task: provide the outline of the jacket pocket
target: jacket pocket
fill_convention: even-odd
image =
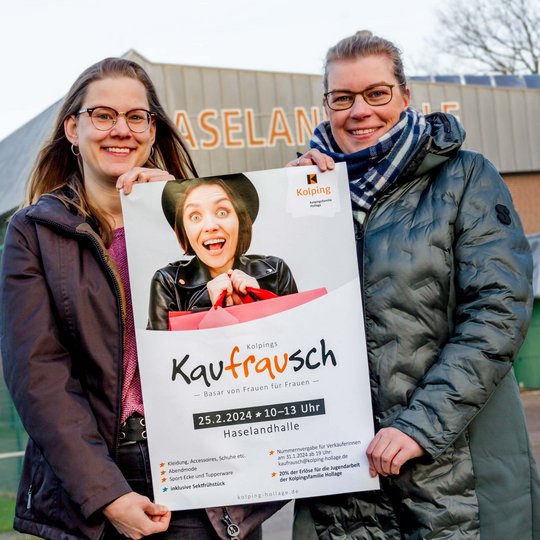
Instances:
[[[406,516],[405,522],[420,536],[414,536],[412,531],[405,531],[405,535],[410,534],[415,537],[454,538],[457,523],[461,531],[466,531],[471,540],[479,539],[479,505],[476,492],[475,479],[468,439],[466,430],[437,459],[430,462],[417,461],[409,467],[404,467],[401,474],[395,477],[389,477],[386,481],[393,485],[402,515]],[[439,531],[437,536],[432,536],[434,531]]]
[[[89,519],[83,517],[79,507],[69,496],[62,487],[60,480],[49,465],[38,446],[30,438],[25,455],[23,471],[19,487],[16,513],[22,527],[26,527],[25,523],[32,523],[32,534],[47,538],[58,537],[59,531],[76,538],[95,538],[99,536],[104,526],[103,514],[99,513]]]
[[[58,479],[54,474],[36,444],[30,438],[25,455],[23,473],[19,487],[17,509],[17,515],[23,518],[38,522],[43,520],[52,521],[56,521],[54,517],[58,512],[58,505],[60,484]]]

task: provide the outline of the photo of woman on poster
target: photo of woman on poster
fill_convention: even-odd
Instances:
[[[170,311],[197,311],[208,310],[222,298],[224,306],[240,305],[249,288],[264,289],[281,296],[297,292],[297,287],[291,271],[285,262],[278,257],[251,254],[245,255],[251,243],[252,227],[259,210],[259,197],[253,183],[242,173],[184,181],[168,182],[163,191],[161,203],[165,217],[172,228],[184,253],[194,257],[190,259],[173,262],[158,270],[152,279],[150,295],[148,329],[168,330],[168,315]]]

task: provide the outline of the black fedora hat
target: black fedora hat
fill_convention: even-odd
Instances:
[[[185,193],[190,187],[202,185],[206,183],[215,183],[216,179],[224,182],[230,190],[234,199],[242,199],[253,223],[258,215],[259,205],[259,197],[254,185],[244,174],[239,173],[231,174],[185,180],[176,180],[167,182],[162,193],[161,201],[164,214],[170,226],[174,229],[177,210],[177,204],[179,197]]]

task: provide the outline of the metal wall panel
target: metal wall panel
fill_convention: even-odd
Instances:
[[[540,136],[540,94],[539,90],[490,87],[475,85],[454,85],[413,82],[411,88],[413,106],[421,107],[421,102],[428,101],[433,110],[441,110],[442,104],[454,101],[460,105],[455,113],[460,119],[467,133],[465,147],[476,150],[484,154],[504,172],[540,171],[540,154],[537,149]]]
[[[480,123],[482,130],[482,137],[479,141],[471,140],[467,141],[467,146],[473,149],[480,151],[500,169],[501,161],[499,158],[499,149],[497,133],[498,127],[495,103],[494,91],[490,88],[482,87],[477,87],[478,107],[478,114],[473,119],[464,119],[465,129],[472,122]]]
[[[511,111],[510,118],[512,128],[513,154],[514,161],[512,166],[513,170],[532,170],[533,166],[532,152],[530,150],[528,143],[528,130],[523,128],[528,125],[528,113],[526,103],[526,94],[521,92],[508,92],[507,97],[508,97],[509,109]]]
[[[499,112],[494,116],[497,127],[495,133],[497,134],[498,156],[498,167],[503,170],[516,170],[515,148],[514,141],[514,135],[512,127],[512,112],[509,107],[510,103],[506,91],[502,91],[493,93],[494,101],[494,109]]]
[[[261,73],[258,78],[258,90],[260,99],[261,117],[266,127],[268,146],[264,147],[265,162],[265,168],[273,168],[278,166],[284,164],[284,159],[282,156],[282,150],[280,147],[285,144],[282,142],[275,143],[269,135],[269,127],[271,124],[271,112],[278,104],[276,98],[276,91],[274,74],[268,73]]]
[[[522,128],[523,130],[527,132],[528,138],[527,136],[529,154],[531,157],[531,170],[540,170],[540,91],[525,92],[525,104],[527,121]]]
[[[178,111],[182,111],[181,132],[187,118],[192,137],[185,136],[200,175],[205,175],[244,170],[251,170],[280,167],[295,157],[297,151],[306,150],[312,130],[323,117],[321,77],[314,75],[262,72],[242,70],[180,66],[152,64],[133,51],[128,56],[144,65],[154,82],[171,118],[178,120]],[[212,118],[213,123],[220,131],[220,145],[210,149],[204,147],[206,134],[200,124],[200,113],[211,109],[217,110],[218,118]],[[230,138],[226,137],[227,127]],[[171,91],[171,85],[177,88]]]
[[[258,89],[259,81],[259,73],[251,71],[238,71],[239,94],[244,108],[250,111],[252,121],[250,129],[246,134],[248,138],[257,141],[261,139],[263,132],[263,124],[261,103]],[[254,147],[251,151],[245,152],[246,156],[246,164],[245,171],[254,170],[265,168],[265,159],[264,152],[260,149]]]
[[[482,97],[479,94],[479,89],[475,87],[473,91],[461,92],[459,100],[460,109],[458,115],[461,121],[469,119],[464,127],[466,132],[466,145],[472,149],[476,146],[477,149],[483,146],[482,140],[489,132],[489,128],[480,121],[480,110]]]

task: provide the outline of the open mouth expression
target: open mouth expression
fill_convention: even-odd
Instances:
[[[189,242],[196,256],[210,269],[210,273],[214,277],[231,269],[234,259],[238,243],[239,225],[238,217],[228,196],[221,186],[214,184],[195,187],[186,198],[183,211],[183,225]]]

